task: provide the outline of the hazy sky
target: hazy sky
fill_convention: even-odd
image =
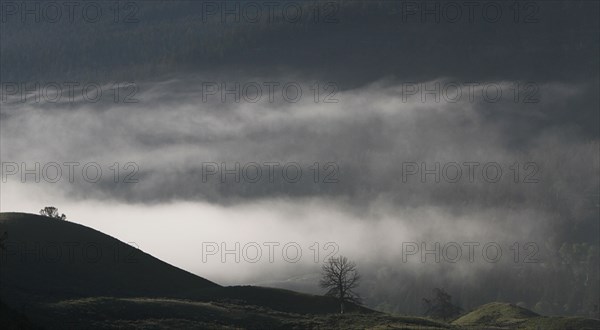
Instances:
[[[41,100],[19,100],[23,86],[4,80],[3,94],[13,94],[2,100],[0,138],[3,179],[0,192],[0,210],[37,213],[42,206],[55,205],[72,220],[136,245],[147,253],[220,284],[266,284],[318,292],[314,279],[324,258],[332,251],[356,260],[367,281],[361,290],[367,293],[378,279],[392,280],[395,271],[426,273],[445,268],[442,281],[458,282],[512,261],[509,248],[514,242],[538,244],[540,258],[563,241],[597,241],[599,160],[597,71],[572,58],[598,53],[598,32],[593,36],[570,19],[562,23],[564,34],[545,33],[541,27],[553,24],[543,21],[523,28],[526,33],[507,35],[520,29],[505,22],[502,29],[474,44],[476,24],[450,28],[468,31],[467,44],[457,33],[449,39],[436,39],[427,33],[403,45],[410,50],[388,50],[407,58],[421,54],[430,60],[425,67],[384,57],[378,53],[394,40],[389,35],[365,37],[347,22],[329,31],[337,43],[345,43],[342,36],[355,42],[355,49],[342,60],[363,62],[365,67],[332,68],[331,78],[294,63],[258,74],[236,73],[234,68],[207,70],[130,80],[136,89],[120,86],[119,102],[114,102],[114,84],[97,82],[83,97],[52,102],[55,89],[46,79],[40,83]],[[452,241],[463,247],[463,255],[457,263],[420,262],[420,253],[404,262],[402,251],[410,242],[445,245]],[[252,260],[258,244],[261,248],[261,261],[254,263],[229,255],[223,263],[221,252],[203,256],[203,251],[224,244],[231,250],[237,241]],[[491,241],[502,247],[504,255],[498,264],[484,260],[480,248]],[[480,243],[473,263],[467,261],[465,242]],[[22,178],[22,162],[31,170],[39,163],[38,184],[33,173]],[[231,94],[221,95],[221,91],[239,84],[240,102]],[[450,44],[446,60],[440,62],[440,43]],[[406,29],[437,30],[426,24],[414,24]],[[569,44],[572,35],[595,44]],[[527,54],[549,50],[550,59]],[[98,88],[104,92],[100,102],[91,102]],[[360,73],[349,82],[344,79],[353,69]],[[69,181],[68,166],[74,166],[73,182]],[[63,175],[54,181],[57,163]],[[273,100],[269,100],[269,86],[274,86]],[[299,246],[302,254],[297,263],[295,252]],[[103,175],[92,182],[99,167]],[[268,252],[272,246],[274,259],[270,263]],[[496,30],[482,22],[484,31]],[[115,162],[120,170],[115,184]],[[221,166],[230,171],[223,179]],[[315,102],[315,81],[320,91]],[[378,67],[389,65],[390,74]],[[327,38],[313,42],[327,45]],[[311,46],[305,39],[298,46]],[[255,95],[258,85],[263,95]],[[122,102],[129,94],[131,103]]]

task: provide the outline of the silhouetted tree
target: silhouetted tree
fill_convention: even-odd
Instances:
[[[360,278],[354,262],[350,262],[346,257],[340,256],[336,258],[332,256],[322,267],[322,278],[319,285],[323,288],[328,289],[326,295],[335,297],[339,300],[340,306],[340,313],[344,314],[344,302],[350,302],[360,304],[362,299],[352,290],[358,287]]]
[[[462,312],[462,308],[451,303],[451,296],[444,289],[436,288],[434,290],[434,297],[430,299],[422,298],[426,309],[425,315],[433,318],[445,320],[451,319],[457,316]]]
[[[44,216],[58,219],[62,220],[66,220],[66,215],[64,214],[60,214],[60,216],[58,210],[56,207],[48,206],[40,210],[40,215]]]

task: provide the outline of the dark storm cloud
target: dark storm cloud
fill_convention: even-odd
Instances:
[[[463,13],[458,21],[448,20],[448,3],[443,1],[414,2],[408,1],[332,1],[337,7],[335,23],[305,20],[290,25],[280,18],[277,23],[222,20],[219,14],[211,15],[209,20],[203,19],[203,4],[212,1],[144,2],[133,2],[139,9],[135,22],[114,22],[111,9],[105,8],[106,16],[97,22],[90,23],[79,17],[73,22],[62,20],[56,23],[31,21],[33,14],[22,20],[18,13],[10,14],[2,24],[2,63],[0,75],[2,81],[62,80],[120,81],[141,80],[165,75],[171,77],[192,71],[220,73],[230,71],[243,75],[264,74],[274,76],[292,71],[300,72],[305,77],[341,81],[346,88],[353,88],[386,75],[394,75],[404,80],[424,81],[449,76],[465,79],[560,81],[594,80],[598,68],[597,57],[598,3],[594,1],[530,1],[522,4],[503,1],[470,2],[466,1],[451,2]],[[496,7],[500,7],[501,14],[498,20],[489,19]],[[313,13],[310,2],[298,2],[305,6],[305,13]],[[469,8],[474,9],[473,18],[469,17]]]

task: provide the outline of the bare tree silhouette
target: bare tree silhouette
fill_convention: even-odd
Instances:
[[[340,305],[340,313],[344,314],[344,302],[350,302],[359,304],[361,303],[361,299],[359,295],[352,290],[359,286],[360,277],[356,268],[356,263],[349,261],[347,257],[340,256],[338,257],[331,257],[322,267],[322,278],[319,285],[323,288],[328,289],[327,296],[332,296],[338,298]]]

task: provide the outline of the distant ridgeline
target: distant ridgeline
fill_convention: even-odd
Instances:
[[[355,1],[341,2],[281,1],[275,6],[266,2],[229,2],[225,5],[216,1],[173,1],[101,2],[71,8],[60,2],[33,2],[10,1],[1,3],[1,56],[0,82],[29,81],[138,81],[159,76],[208,70],[259,73],[301,72],[307,75],[320,75],[349,84],[378,79],[389,74],[409,79],[464,75],[468,72],[476,73],[479,77],[509,79],[515,76],[527,74],[546,79],[579,79],[591,76],[589,59],[595,58],[594,47],[580,47],[595,44],[596,12],[573,2],[540,3],[533,22],[515,22],[514,8],[503,7],[503,16],[493,21],[478,10],[471,19],[466,15],[451,20],[442,8],[434,15],[420,13],[420,8],[407,9],[405,1]],[[491,63],[473,59],[490,56],[494,59]],[[540,31],[546,31],[548,38],[540,38]],[[570,67],[563,68],[566,57]],[[366,50],[357,54],[356,49]]]

